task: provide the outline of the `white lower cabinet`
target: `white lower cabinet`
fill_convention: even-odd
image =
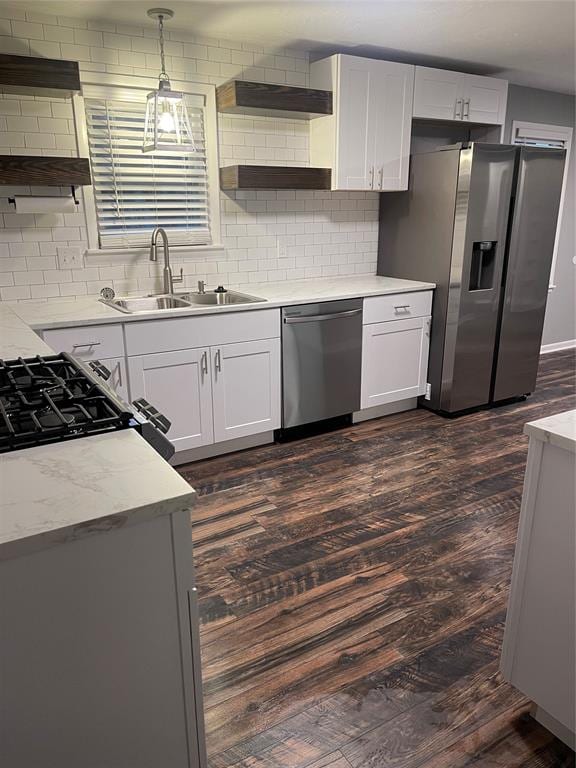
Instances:
[[[118,357],[116,358],[106,358],[100,359],[100,363],[104,365],[110,372],[110,377],[106,382],[124,401],[129,402],[129,395],[126,362],[124,357]]]
[[[425,394],[429,346],[430,317],[418,317],[413,318],[363,325],[362,379],[361,392],[361,409],[369,408],[419,396]]]
[[[280,427],[280,339],[267,339],[265,340],[229,344],[211,349],[213,386],[214,441],[219,442],[248,436]]]
[[[144,397],[168,418],[172,424],[167,436],[173,443],[177,452],[274,430],[280,426],[280,338],[274,338],[208,347],[133,356],[128,358],[131,398]]]
[[[167,435],[178,451],[201,447],[212,443],[214,439],[212,413],[212,390],[209,363],[210,350],[206,348],[192,349],[135,356],[128,358],[130,389],[132,400],[142,397],[147,400],[170,420],[172,425]]]

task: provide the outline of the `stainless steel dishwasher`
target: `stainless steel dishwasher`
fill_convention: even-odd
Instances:
[[[282,427],[287,428],[322,420],[354,412],[360,409],[362,328],[362,299],[353,299],[287,307],[282,310],[282,352],[283,408]]]

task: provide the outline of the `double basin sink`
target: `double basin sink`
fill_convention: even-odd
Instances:
[[[267,300],[230,290],[223,292],[216,292],[198,293],[192,292],[177,294],[173,294],[121,297],[110,299],[100,299],[101,302],[124,313],[131,314],[143,312],[183,309],[205,306],[222,306],[263,302]]]

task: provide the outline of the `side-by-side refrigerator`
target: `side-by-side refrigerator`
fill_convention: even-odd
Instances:
[[[428,379],[430,386],[429,408],[449,414],[527,395],[535,386],[564,169],[565,151],[533,147],[470,143],[412,156],[408,192],[381,195],[378,274],[403,278],[435,282]]]

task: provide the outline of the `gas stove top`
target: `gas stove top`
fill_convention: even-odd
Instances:
[[[104,382],[109,372],[97,362],[91,363],[89,368],[63,352],[59,355],[4,361],[0,359],[0,453],[44,444],[133,427],[137,428],[160,453],[170,453],[171,445],[158,431],[165,433],[171,424],[144,400],[135,401],[134,408],[123,402]]]

